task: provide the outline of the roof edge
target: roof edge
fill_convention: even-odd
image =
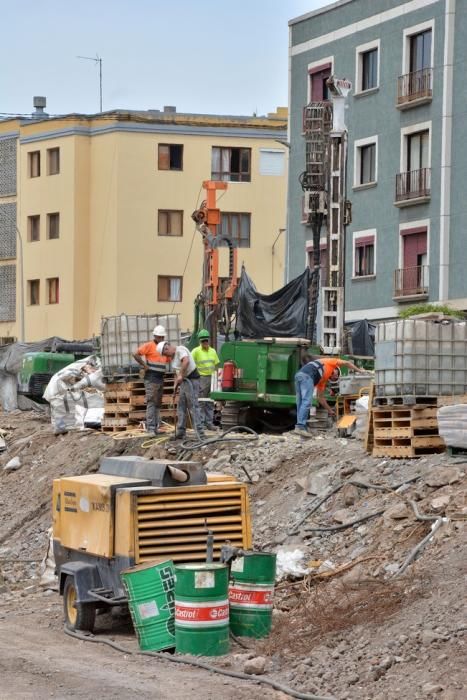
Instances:
[[[325,13],[333,10],[350,3],[354,0],[337,0],[330,4],[323,7],[309,12],[292,19],[288,21],[288,26],[292,26],[308,19]]]

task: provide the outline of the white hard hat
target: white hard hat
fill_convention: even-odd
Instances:
[[[157,325],[154,329],[153,333],[155,336],[164,337],[166,336],[166,332],[164,327],[161,325]]]
[[[168,344],[166,341],[162,341],[157,344],[157,353],[158,351],[159,355],[163,355],[163,353],[164,347]]]

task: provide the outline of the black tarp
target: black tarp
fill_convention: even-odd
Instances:
[[[253,282],[246,272],[243,267],[236,296],[237,306],[237,315],[236,330],[239,335],[246,338],[283,337],[307,337],[308,299],[308,292],[312,274],[308,268],[298,277],[294,279],[285,286],[269,295],[265,295],[258,292]]]
[[[375,332],[376,326],[366,320],[362,320],[351,324],[347,324],[346,328],[350,335],[349,350],[351,354],[356,355],[371,357],[375,355]]]

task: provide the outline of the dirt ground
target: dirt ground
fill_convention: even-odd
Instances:
[[[245,467],[253,482],[250,486],[255,544],[267,549],[302,552],[308,575],[285,577],[276,588],[273,633],[263,641],[243,640],[244,648],[233,643],[229,656],[207,661],[225,670],[242,672],[248,659],[264,656],[267,676],[302,693],[341,700],[416,700],[426,698],[461,700],[467,697],[467,543],[465,521],[467,514],[466,459],[433,454],[416,460],[376,460],[366,454],[357,439],[337,439],[332,431],[307,441],[291,436],[263,436],[255,443],[219,443],[194,456],[212,470],[230,472],[245,481]],[[268,698],[280,700],[290,696],[249,681],[243,681],[158,659],[124,654],[105,645],[76,640],[64,634],[62,602],[57,592],[40,585],[40,562],[47,549],[52,479],[64,474],[78,474],[96,470],[101,455],[132,453],[155,455],[161,448],[143,451],[139,440],[119,440],[94,432],[76,432],[55,438],[46,419],[20,412],[0,415],[0,428],[6,431],[8,449],[0,458],[0,698],[127,698],[136,694],[157,698]],[[98,618],[95,639],[110,639],[129,650],[138,651],[129,619],[104,614]],[[416,545],[429,534],[433,521],[416,520],[413,502],[419,513],[444,519],[432,539],[400,576],[397,571]],[[4,467],[17,455],[22,466],[12,472]],[[319,505],[319,501],[337,485],[335,493]]]

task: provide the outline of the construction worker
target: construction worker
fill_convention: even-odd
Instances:
[[[154,328],[153,335],[153,340],[143,344],[136,351],[133,356],[136,361],[143,369],[142,371],[144,380],[146,399],[146,429],[149,434],[159,434],[160,418],[160,410],[162,402],[163,392],[164,375],[167,369],[169,360],[157,351],[157,344],[165,340],[166,333],[165,329],[162,325],[158,325]]]
[[[316,388],[318,404],[325,408],[330,416],[335,416],[335,412],[328,403],[324,395],[328,381],[337,381],[340,375],[340,367],[346,367],[356,372],[362,373],[366,372],[350,361],[333,358],[324,358],[320,357],[312,360],[303,365],[295,375],[295,379],[297,414],[295,433],[305,437],[311,437],[312,433],[307,431],[307,423],[315,389]]]
[[[189,350],[183,346],[174,346],[162,340],[157,347],[157,352],[161,355],[168,358],[172,363],[173,368],[177,371],[177,376],[175,380],[175,389],[180,388],[179,400],[177,410],[177,427],[175,435],[175,439],[184,439],[186,431],[187,413],[190,415],[192,427],[196,432],[199,439],[204,439],[204,429],[201,423],[198,400],[199,394],[199,385],[200,375],[196,367],[196,364]]]
[[[206,400],[199,402],[201,422],[204,428],[211,430],[215,429],[213,422],[214,402],[210,400],[211,384],[211,378],[220,363],[216,350],[209,345],[209,333],[206,329],[202,329],[198,334],[199,346],[192,351],[192,356],[196,364],[200,377],[200,386],[199,397]]]

